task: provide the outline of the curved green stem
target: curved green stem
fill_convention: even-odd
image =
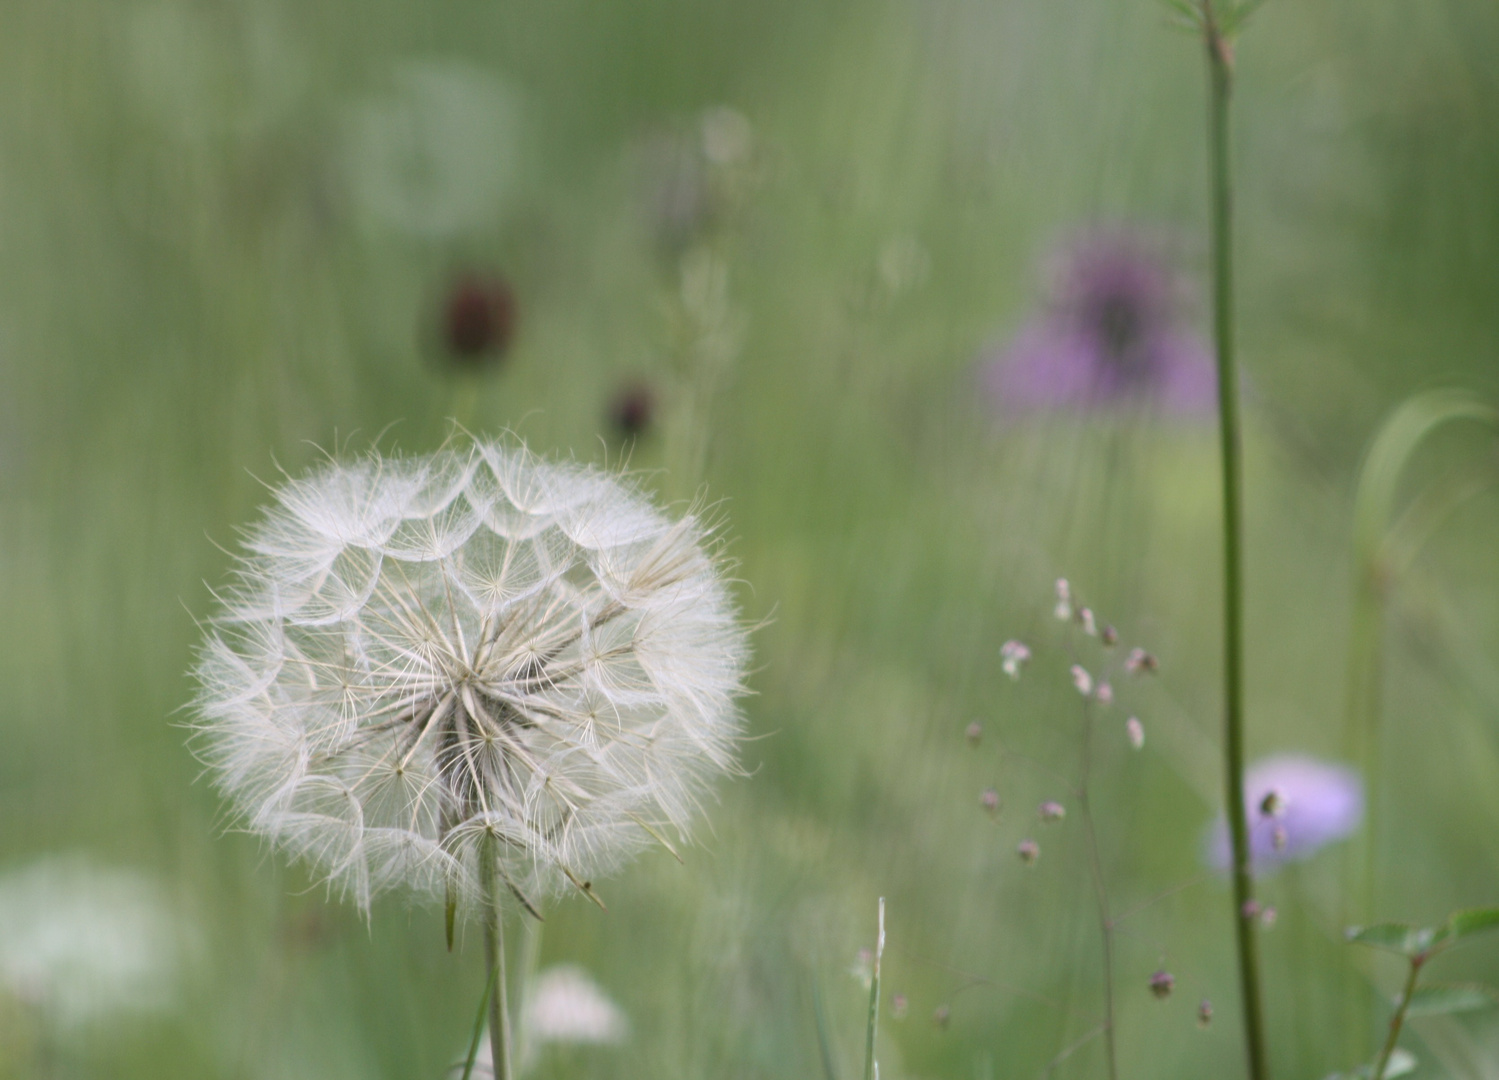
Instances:
[[[1241,996],[1249,1074],[1252,1080],[1264,1080],[1268,1076],[1255,919],[1249,914],[1254,890],[1244,789],[1242,448],[1233,319],[1232,196],[1229,145],[1229,110],[1232,82],[1232,55],[1211,0],[1203,0],[1202,15],[1210,79],[1209,123],[1214,325],[1223,483],[1224,553],[1224,645],[1226,797],[1232,847],[1234,912]]]
[[[1397,1044],[1409,1004],[1413,996],[1425,955],[1419,955],[1411,958],[1410,970],[1397,1008],[1390,1021],[1388,1035],[1372,1074],[1372,1080],[1383,1080],[1386,1071]]]

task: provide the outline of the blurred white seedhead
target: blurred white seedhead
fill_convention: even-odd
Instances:
[[[196,666],[198,749],[250,828],[306,860],[360,905],[394,885],[473,901],[481,896],[479,848],[491,844],[500,877],[526,906],[571,884],[583,890],[649,842],[684,834],[711,779],[732,769],[747,646],[704,523],[692,514],[673,522],[618,477],[582,466],[544,462],[520,447],[481,442],[453,445],[419,459],[368,457],[327,465],[277,488],[273,505],[247,533],[235,583],[227,592]]]
[[[81,855],[50,856],[0,875],[0,988],[35,1007],[50,1024],[65,1030],[108,1019],[169,1009],[176,999],[183,967],[196,945],[193,927],[174,909],[159,882],[136,870],[102,868]]]

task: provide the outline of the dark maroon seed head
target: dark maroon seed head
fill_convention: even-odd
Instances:
[[[459,279],[449,292],[444,311],[444,331],[446,348],[456,360],[470,364],[502,355],[509,346],[514,332],[516,317],[516,304],[513,292],[507,282],[500,278],[470,275]]]
[[[650,427],[653,420],[656,406],[654,395],[648,385],[637,383],[625,387],[614,397],[609,410],[609,419],[616,432],[625,437],[633,437],[641,435]]]

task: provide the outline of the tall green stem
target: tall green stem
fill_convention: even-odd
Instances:
[[[481,845],[480,868],[485,899],[485,930],[486,964],[493,990],[489,997],[489,1030],[494,1080],[513,1080],[509,1050],[511,1041],[505,961],[503,915],[498,888],[495,848],[492,837]]]
[[[1249,1074],[1252,1080],[1264,1080],[1268,1076],[1253,899],[1252,865],[1244,790],[1242,449],[1233,323],[1232,192],[1229,145],[1229,111],[1232,80],[1232,49],[1222,34],[1212,0],[1203,0],[1204,28],[1210,79],[1209,130],[1213,273],[1213,303],[1220,423],[1224,532],[1224,646],[1226,799],[1232,846],[1234,910],[1241,994]]]
[[[1114,929],[1089,794],[1093,730],[1093,714],[1090,702],[1085,700],[1083,706],[1083,723],[1080,778],[1076,797],[1085,828],[1090,870],[1101,931],[1105,1006],[1103,1032],[1105,1041],[1108,1080],[1118,1080],[1117,1038],[1116,1034],[1113,961]]]

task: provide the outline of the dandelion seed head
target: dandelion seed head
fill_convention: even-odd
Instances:
[[[511,889],[534,901],[605,874],[664,833],[685,834],[713,777],[732,769],[747,645],[703,523],[692,513],[674,523],[617,477],[581,466],[547,463],[518,447],[478,441],[412,459],[369,456],[288,480],[245,538],[245,551],[197,662],[196,747],[248,827],[316,867],[334,888],[366,907],[374,895],[403,884],[422,894],[477,899],[479,846],[494,844],[500,873]]]

